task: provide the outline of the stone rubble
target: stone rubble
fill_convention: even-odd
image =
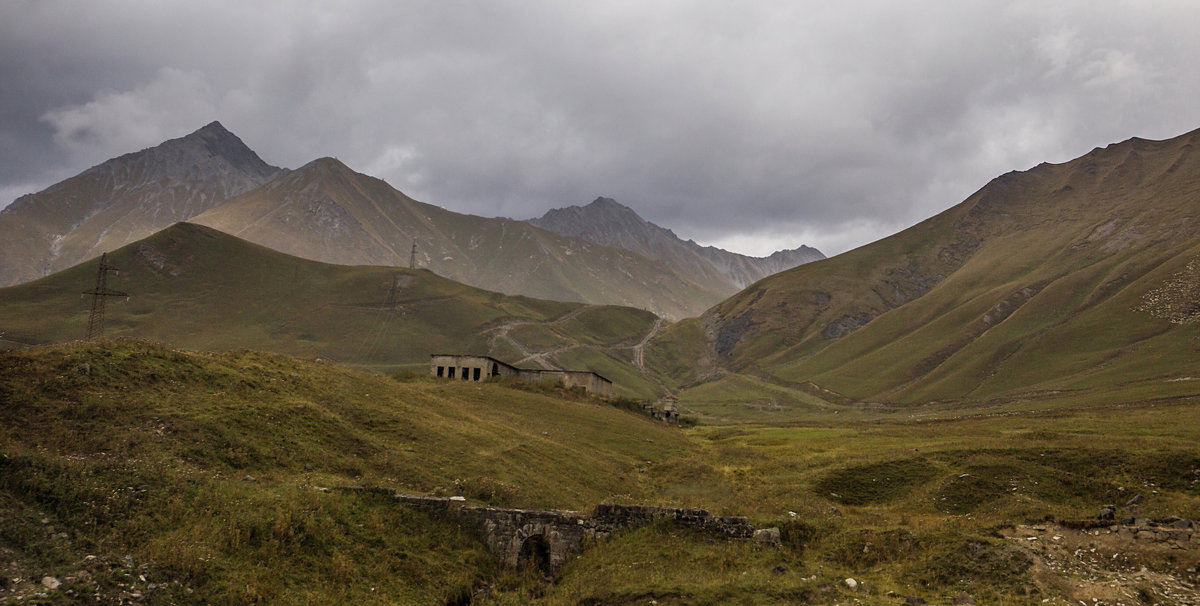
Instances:
[[[1200,531],[1194,522],[1180,518],[1151,519],[1145,518],[1126,518],[1116,521],[1098,515],[1098,519],[1079,522],[1065,521],[1052,524],[1019,525],[1001,533],[1025,550],[1035,561],[1035,576],[1041,585],[1060,588],[1049,594],[1072,603],[1083,603],[1093,606],[1131,606],[1144,604],[1147,595],[1153,596],[1155,603],[1183,606],[1200,606],[1200,574]],[[1035,540],[1044,537],[1053,540]]]

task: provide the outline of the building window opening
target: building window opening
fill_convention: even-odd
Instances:
[[[498,368],[498,364],[494,363],[492,365],[492,369],[491,376],[497,376],[500,374]]]
[[[449,367],[447,377],[451,379],[455,378],[455,367]]]
[[[475,381],[479,381],[481,376],[481,369],[479,368],[474,368],[473,371],[473,378]]]
[[[445,367],[441,366],[438,366],[436,372],[436,376],[440,378],[444,376]]]

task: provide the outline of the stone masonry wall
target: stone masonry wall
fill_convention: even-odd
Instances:
[[[591,515],[570,511],[517,509],[467,506],[461,499],[404,494],[385,488],[343,487],[343,491],[376,493],[388,496],[405,506],[437,515],[446,515],[473,522],[486,545],[510,566],[517,567],[527,540],[537,537],[549,547],[547,566],[552,570],[562,565],[568,556],[581,550],[585,541],[591,538],[602,538],[619,529],[650,524],[662,520],[731,538],[752,538],[754,529],[743,516],[714,516],[705,510],[692,508],[665,508],[635,505],[601,504],[596,506]]]

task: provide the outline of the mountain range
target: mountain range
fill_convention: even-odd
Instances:
[[[197,216],[190,220],[292,255],[336,264],[408,266],[416,246],[414,267],[428,269],[453,280],[494,291],[554,300],[637,306],[668,317],[680,318],[718,302],[724,296],[683,279],[668,267],[627,250],[597,245],[580,239],[561,236],[520,221],[465,215],[413,200],[381,180],[358,173],[333,158],[321,158]]]
[[[286,171],[265,163],[237,137],[215,121],[187,136],[165,142],[153,148],[116,157],[37,193],[22,196],[0,212],[0,285],[16,284],[44,276],[145,237],[176,222],[186,220],[237,195],[255,188]]]
[[[465,603],[693,603],[899,603],[1063,603],[1123,595],[1142,605],[1190,594],[1197,559],[1181,546],[1200,503],[1200,354],[1200,135],[1199,131],[1164,141],[1130,139],[1067,162],[1001,175],[959,204],[909,229],[853,251],[764,277],[699,315],[669,323],[643,309],[544,300],[481,290],[419,268],[330,264],[292,256],[196,223],[178,222],[109,252],[110,288],[131,293],[108,304],[107,336],[145,338],[23,347],[77,339],[88,322],[87,300],[76,294],[96,283],[95,258],[0,291],[0,348],[20,347],[0,354],[0,569],[0,592],[15,599],[172,602]],[[427,232],[471,251],[467,228],[510,230],[544,248],[588,246],[635,256],[685,254],[664,234],[655,250],[625,251],[517,222],[478,222],[406,199],[386,185],[327,158],[268,180],[195,218],[243,217],[245,232],[306,234],[333,255],[346,242],[388,243],[381,225],[405,212],[427,219]],[[587,367],[613,379],[619,394],[645,400],[673,391],[685,420],[742,426],[682,429],[622,410],[638,406],[543,385],[429,378],[428,354],[440,351],[488,354],[525,366]],[[553,569],[547,537],[565,528],[486,523],[482,538],[454,510],[560,520],[597,503],[639,503],[624,510],[651,523],[598,537]],[[670,523],[701,511],[740,516],[763,531],[750,541]],[[511,239],[477,235],[478,254],[505,255]],[[629,214],[615,203],[600,201],[567,214]],[[458,254],[419,239],[429,258]],[[501,565],[512,552],[522,556],[516,571]],[[404,256],[405,241],[379,253]]]
[[[1165,141],[1134,139],[1095,150],[1075,160],[1002,175],[959,204],[907,230],[855,250],[767,277],[696,318],[669,327],[647,359],[685,358],[701,361],[697,366],[664,374],[684,385],[752,377],[764,384],[791,386],[831,401],[910,405],[935,402],[1016,402],[1046,397],[1078,401],[1102,399],[1133,400],[1193,393],[1200,371],[1196,301],[1200,291],[1200,130]]]
[[[204,224],[289,254],[329,263],[424,267],[457,281],[490,290],[556,300],[636,306],[672,319],[695,315],[737,291],[743,284],[821,255],[807,247],[758,259],[684,242],[614,202],[607,206],[622,209],[619,213],[591,214],[592,230],[581,230],[553,214],[531,222],[465,215],[411,199],[381,180],[358,173],[333,158],[320,158],[292,172],[270,166],[216,121],[192,134],[106,162],[36,194],[22,197],[0,213],[0,284],[14,284],[40,277],[142,238],[181,220]]]
[[[293,171],[226,172],[248,189],[192,217],[196,225],[176,226],[122,248],[117,264],[156,267],[130,288],[155,295],[117,315],[114,330],[206,348],[262,347],[370,364],[418,367],[431,342],[476,349],[509,359],[596,367],[621,378],[639,396],[672,391],[709,421],[746,406],[803,411],[867,405],[903,410],[916,405],[1018,407],[1034,399],[1061,402],[1136,401],[1193,396],[1200,376],[1200,313],[1196,312],[1200,286],[1200,130],[1164,141],[1130,139],[1064,162],[1001,175],[962,202],[902,232],[852,251],[756,279],[772,269],[686,242],[610,199],[551,212],[531,222],[473,217],[414,201],[386,184],[325,157]],[[426,332],[377,328],[377,341],[411,341],[412,347],[391,346],[383,357],[355,353],[373,326],[368,322],[336,329],[368,301],[381,301],[395,275],[424,284],[423,273],[367,265],[405,265],[416,240],[417,267],[463,283],[486,282],[496,291],[529,291],[546,300],[613,300],[630,305],[573,317],[571,304],[440,286],[407,319]],[[4,339],[29,343],[73,338],[59,324],[82,325],[83,309],[61,293],[86,289],[95,270],[88,264],[1,292]],[[25,199],[2,215],[8,221],[49,205],[52,191],[73,191],[91,172]],[[179,282],[172,272],[207,257],[218,259]],[[717,290],[753,280],[746,288],[722,301]],[[447,304],[456,296],[484,305],[472,310]],[[276,251],[338,263],[308,265]],[[194,307],[205,296],[238,304]],[[677,319],[667,326],[632,306]],[[716,298],[712,307],[685,319],[690,309]],[[268,179],[254,188],[246,174]]]
[[[566,236],[578,237],[593,243],[629,250],[666,265],[690,281],[702,285],[715,292],[735,292],[769,275],[806,263],[826,258],[817,249],[806,246],[778,251],[767,257],[752,257],[709,246],[701,246],[691,240],[683,241],[670,230],[646,221],[631,209],[610,198],[601,197],[586,206],[574,206],[550,210],[541,217],[528,221],[533,225]]]

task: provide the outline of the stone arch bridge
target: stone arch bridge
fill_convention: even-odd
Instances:
[[[554,571],[564,563],[569,555],[579,552],[587,539],[602,538],[619,529],[649,524],[661,520],[732,538],[751,538],[755,531],[744,516],[714,516],[705,510],[692,508],[667,508],[633,505],[599,504],[589,516],[575,511],[518,509],[468,506],[459,499],[404,494],[382,488],[344,487],[346,491],[375,493],[389,496],[402,505],[437,515],[449,516],[473,523],[485,544],[510,567],[534,566],[548,572]]]

